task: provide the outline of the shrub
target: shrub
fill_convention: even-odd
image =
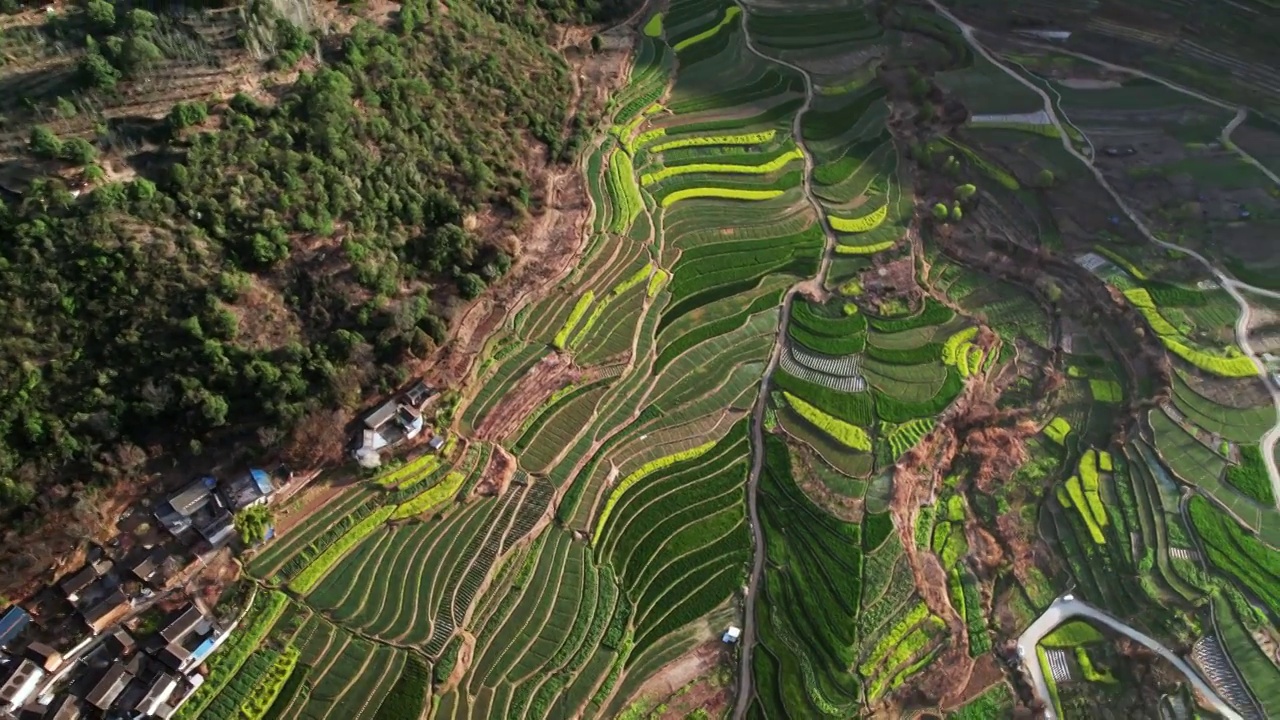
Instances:
[[[827,414],[817,407],[811,405],[800,398],[784,391],[784,395],[788,403],[799,415],[819,429],[845,446],[857,450],[867,452],[871,451],[871,442],[869,436],[863,428],[849,423]]]
[[[449,677],[453,672],[459,659],[462,647],[462,636],[454,636],[449,642],[441,654],[432,670],[432,676],[435,684],[441,684],[447,681]]]

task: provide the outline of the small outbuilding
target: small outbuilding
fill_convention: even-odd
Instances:
[[[32,617],[24,610],[16,605],[9,608],[0,618],[0,645],[6,645],[23,632],[30,623]]]
[[[736,644],[740,638],[741,634],[741,628],[740,628],[731,624],[722,636],[722,641],[727,644]]]

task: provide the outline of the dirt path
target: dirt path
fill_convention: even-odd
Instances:
[[[958,27],[968,44],[985,59],[1039,96],[1051,121],[1058,131],[1060,140],[1065,150],[1077,159],[1095,176],[1096,180],[1137,228],[1150,242],[1170,250],[1175,250],[1193,258],[1204,266],[1236,302],[1240,310],[1234,329],[1236,341],[1244,354],[1253,362],[1269,392],[1277,415],[1277,421],[1261,440],[1263,458],[1277,503],[1280,509],[1280,474],[1275,459],[1275,447],[1280,438],[1280,390],[1251,346],[1248,335],[1252,311],[1241,290],[1273,298],[1280,298],[1280,293],[1255,287],[1239,281],[1225,273],[1196,251],[1157,238],[1134,210],[1110,184],[1100,170],[1074,147],[1050,97],[1045,91],[1010,68],[976,39],[973,27],[963,22],[936,0],[928,0],[937,12]],[[1224,106],[1219,102],[1175,86],[1152,76],[1138,72],[1146,77],[1219,106]],[[1240,123],[1234,120],[1223,132],[1224,139]],[[1118,69],[1136,72],[1129,68],[1122,68],[1091,58],[1084,58]]]
[[[739,678],[733,718],[739,720],[745,717],[752,693],[751,655],[755,639],[755,603],[763,573],[766,554],[758,507],[758,486],[764,459],[764,414],[768,400],[770,382],[780,360],[781,351],[785,347],[787,330],[793,298],[800,289],[823,286],[833,258],[836,236],[828,222],[822,206],[812,190],[813,156],[804,143],[802,132],[802,118],[811,106],[815,95],[814,84],[809,73],[795,64],[769,56],[755,46],[749,31],[750,10],[742,0],[734,0],[744,15],[741,20],[745,42],[750,52],[767,61],[776,63],[801,74],[805,84],[805,102],[798,110],[793,121],[793,138],[804,157],[803,191],[814,209],[826,239],[819,269],[815,277],[793,285],[784,296],[775,340],[768,364],[764,370],[759,393],[752,411],[751,431],[752,437],[752,459],[747,488],[748,515],[753,537],[753,564],[747,591],[740,644]]]

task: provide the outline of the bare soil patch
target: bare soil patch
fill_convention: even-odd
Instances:
[[[515,431],[526,417],[558,390],[576,382],[582,377],[583,372],[574,362],[572,356],[562,353],[551,353],[535,364],[501,400],[489,411],[476,429],[476,438],[483,440],[498,441]]]

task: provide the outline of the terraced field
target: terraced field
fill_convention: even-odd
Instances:
[[[1108,204],[1075,154],[1097,128],[1054,122],[1086,101],[1081,94],[1037,95],[1050,81],[977,52],[952,23],[921,4],[885,8],[846,2],[671,0],[601,34],[601,53],[624,46],[629,63],[580,161],[591,208],[584,253],[545,296],[521,295],[479,353],[449,418],[457,445],[356,484],[256,554],[246,566],[263,588],[288,592],[289,636],[265,641],[238,687],[296,651],[296,668],[273,703],[279,717],[337,717],[335,707],[373,718],[532,718],[649,717],[820,718],[915,712],[959,718],[1004,716],[1018,703],[994,655],[1066,591],[1178,646],[1203,635],[1207,610],[1223,623],[1222,650],[1247,662],[1242,699],[1277,683],[1246,642],[1269,626],[1243,598],[1280,612],[1274,591],[1280,531],[1263,449],[1276,415],[1245,343],[1235,340],[1236,301],[1174,252],[1138,250],[1122,217],[1086,232],[1063,216],[1057,186]],[[1106,661],[1114,655],[1101,638],[1045,651],[1053,698],[1068,717],[1104,685],[1139,682]],[[719,640],[730,624],[743,632],[732,649]]]

